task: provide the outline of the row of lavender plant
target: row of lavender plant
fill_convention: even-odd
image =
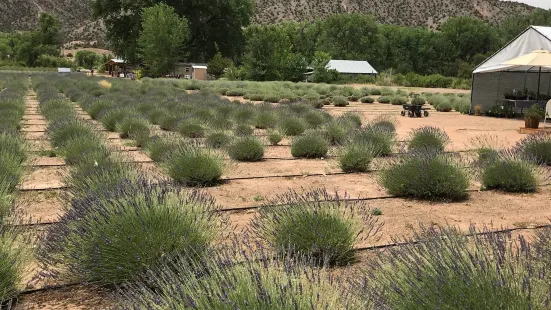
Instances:
[[[5,74],[0,77],[0,83],[4,88],[0,93],[0,309],[10,309],[13,304],[13,300],[19,292],[26,260],[26,254],[28,249],[23,246],[20,232],[15,229],[13,225],[17,223],[18,218],[15,214],[15,202],[17,187],[21,180],[25,171],[24,164],[27,158],[27,152],[25,144],[20,134],[21,122],[25,109],[24,97],[27,89],[26,76],[19,74]]]
[[[114,185],[101,193],[92,193],[83,199],[72,199],[69,214],[73,222],[51,229],[49,238],[39,253],[42,260],[54,266],[61,264],[67,267],[67,276],[103,285],[123,284],[119,291],[118,306],[123,309],[155,309],[178,308],[213,309],[257,308],[278,309],[361,309],[405,309],[417,304],[429,308],[442,305],[457,309],[500,309],[512,303],[517,308],[542,309],[546,307],[549,285],[546,275],[549,231],[541,232],[532,250],[521,238],[517,244],[511,236],[488,233],[472,241],[454,229],[423,229],[411,242],[423,240],[422,244],[392,249],[390,255],[381,254],[366,267],[359,270],[352,279],[335,277],[329,267],[354,262],[356,256],[352,248],[359,238],[370,238],[379,228],[365,204],[354,202],[320,191],[299,195],[291,192],[267,203],[254,220],[251,233],[262,241],[256,245],[233,243],[227,248],[222,246],[213,248],[224,224],[212,199],[199,192],[183,192],[169,185],[129,180]],[[442,153],[432,149],[431,154],[437,159]],[[253,255],[247,247],[259,251]],[[486,302],[487,294],[491,295],[491,302]],[[426,150],[421,146],[418,153]]]

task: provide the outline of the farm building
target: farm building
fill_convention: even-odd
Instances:
[[[124,77],[126,73],[132,72],[133,68],[133,66],[129,64],[124,60],[119,58],[115,58],[111,59],[107,62],[108,72],[110,76],[115,77]]]
[[[540,50],[544,50],[551,51],[551,27],[531,26],[473,70],[471,112],[476,105],[482,106],[482,111],[488,111],[495,105],[501,105],[507,94],[526,94],[523,99],[531,99],[526,101],[525,107],[531,104],[539,94],[536,94],[539,88],[540,99],[545,98],[551,93],[551,67],[508,65],[505,62],[530,53]],[[516,108],[521,107],[517,103]]]
[[[366,61],[342,60],[330,60],[327,65],[327,70],[336,70],[340,74],[348,75],[352,76],[365,75],[371,75],[375,76],[379,73]],[[309,72],[305,73],[307,81],[312,81],[314,72],[312,67],[309,67]]]
[[[174,76],[180,76],[186,79],[201,80],[208,80],[207,69],[207,64],[185,63],[177,63],[174,70]]]
[[[327,66],[328,70],[335,70],[341,74],[352,75],[375,75],[379,73],[366,61],[339,60],[330,60]]]

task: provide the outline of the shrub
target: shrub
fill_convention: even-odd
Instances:
[[[332,97],[332,102],[334,106],[339,107],[344,107],[348,105],[349,103],[347,98],[343,96],[336,96]]]
[[[149,157],[155,162],[162,162],[166,161],[166,159],[170,157],[171,152],[176,148],[176,143],[167,139],[163,139],[158,136],[153,136],[147,145],[147,149]]]
[[[453,158],[430,150],[425,150],[414,153],[409,153],[399,157],[393,165],[381,173],[379,183],[392,195],[422,199],[433,200],[460,200],[467,197],[467,189],[469,185],[469,180],[465,171]]]
[[[391,132],[395,132],[396,128],[395,121],[391,118],[385,116],[381,116],[381,117],[376,118],[371,122],[370,126],[376,129],[379,129],[385,131]]]
[[[235,135],[238,136],[242,137],[245,136],[249,136],[253,134],[254,132],[253,127],[252,129],[249,125],[243,124],[241,124],[237,126],[235,130]]]
[[[364,203],[347,201],[336,195],[330,195],[324,190],[315,190],[301,195],[293,191],[287,193],[267,202],[260,210],[253,220],[251,225],[254,233],[261,238],[265,239],[277,252],[300,257],[305,257],[309,260],[323,264],[344,265],[354,260],[355,256],[354,246],[358,239],[369,237],[369,232],[374,231],[375,223]],[[367,236],[361,232],[368,232]]]
[[[358,96],[352,95],[350,96],[348,96],[348,101],[353,102],[357,102],[359,100]]]
[[[302,263],[290,258],[274,259],[264,250],[255,249],[251,255],[233,251],[228,254],[215,254],[204,259],[199,263],[194,263],[185,258],[177,257],[142,276],[139,281],[124,286],[117,299],[122,309],[153,309],[161,307],[165,309],[180,309],[185,305],[199,309],[223,310],[232,309],[290,309],[345,309],[349,303],[341,293],[339,288],[326,270],[315,269],[306,263]]]
[[[245,95],[244,91],[240,89],[234,89],[226,92],[226,96],[231,96],[240,97]]]
[[[467,114],[470,112],[471,104],[469,99],[467,98],[465,98],[455,97],[456,99],[453,104],[453,109],[456,111],[461,113],[462,114]]]
[[[214,148],[216,149],[226,147],[231,141],[231,137],[228,135],[222,132],[216,132],[207,136],[205,143],[208,147]]]
[[[530,159],[540,164],[544,164],[551,165],[551,135],[547,135],[542,133],[543,134],[533,134],[528,136],[517,143],[515,147],[516,150],[525,157]]]
[[[377,99],[377,102],[385,104],[387,104],[391,102],[391,98],[387,96],[382,96]]]
[[[406,97],[395,95],[397,96],[392,97],[391,102],[392,105],[403,105],[408,103],[408,98]]]
[[[233,142],[228,148],[228,153],[231,158],[238,161],[251,162],[261,161],[264,154],[264,147],[261,141],[258,138],[250,136],[252,137],[246,137],[240,138]]]
[[[106,101],[102,100],[98,100],[98,101],[93,102],[89,107],[87,111],[91,118],[95,120],[98,119],[102,112],[103,112],[107,109],[113,106],[113,103]]]
[[[503,153],[492,160],[487,161],[483,168],[481,180],[483,186],[487,189],[498,189],[507,192],[521,192],[528,193],[537,191],[538,182],[534,165],[519,158],[511,154]]]
[[[177,148],[167,161],[167,170],[169,175],[175,180],[189,186],[210,186],[219,182],[224,170],[224,162],[222,156],[208,149],[201,149],[194,146],[184,145]]]
[[[362,118],[361,120],[362,115],[358,113],[351,112],[347,112],[341,116],[336,119],[343,122],[352,128],[361,128],[362,124]]]
[[[370,90],[370,95],[374,96],[378,96],[382,95],[382,93],[381,89],[374,88]]]
[[[434,108],[438,108],[439,105],[448,103],[449,105],[449,100],[446,96],[440,95],[433,95],[429,97],[428,98],[428,103],[432,105]]]
[[[303,134],[306,128],[306,127],[303,120],[299,118],[293,117],[282,117],[284,118],[280,120],[279,128],[280,126],[280,132],[287,136],[295,136]]]
[[[410,238],[397,240],[397,242],[411,243],[423,240],[414,246],[394,247],[389,249],[370,262],[366,268],[365,276],[357,278],[352,286],[354,293],[365,302],[364,308],[373,309],[482,309],[486,310],[515,309],[544,309],[550,288],[548,282],[542,279],[550,277],[545,268],[533,258],[538,253],[533,248],[527,245],[523,237],[516,237],[512,234],[493,233],[485,229],[481,230],[471,227],[468,232],[471,237],[467,236],[457,228],[422,227]]]
[[[384,96],[393,96],[397,93],[392,89],[387,87],[383,87],[382,89],[381,87],[381,95]]]
[[[279,132],[275,131],[272,131],[268,133],[268,139],[270,144],[274,146],[278,145],[282,140],[283,138]]]
[[[317,128],[324,124],[326,121],[326,115],[323,113],[319,111],[311,111],[304,115],[304,119],[311,129],[312,128]]]
[[[66,184],[71,184],[69,194],[77,198],[85,197],[88,195],[102,195],[118,185],[125,180],[136,180],[138,176],[134,167],[109,157],[94,162],[85,160],[76,165],[71,168],[69,176],[66,180]]]
[[[329,99],[323,98],[325,99],[322,99],[318,100],[318,103],[324,105],[322,106],[331,105],[331,100]]]
[[[375,148],[371,144],[357,143],[349,143],[341,148],[338,155],[339,159],[339,165],[342,171],[347,173],[362,172],[367,172],[373,159],[376,154]]]
[[[347,139],[351,130],[351,127],[345,121],[341,120],[335,120],[328,123],[324,128],[324,133],[326,138],[331,145],[339,145],[344,143]]]
[[[125,139],[130,138],[134,138],[143,135],[149,135],[149,126],[147,120],[139,118],[129,117],[122,121],[119,125],[117,129],[121,138]]]
[[[104,127],[109,131],[113,132],[117,130],[117,125],[124,120],[128,113],[129,112],[121,109],[114,109],[107,111],[101,118],[101,122]]]
[[[275,115],[272,111],[260,111],[256,116],[254,119],[254,126],[259,129],[264,129],[276,127],[275,126],[277,122],[277,119]]]
[[[323,136],[318,133],[313,132],[307,134],[303,136],[297,137],[292,141],[291,151],[292,157],[303,158],[320,158],[325,157],[329,149],[329,146],[327,141]]]
[[[374,103],[375,101],[375,99],[371,97],[369,97],[365,96],[367,97],[363,97],[359,100],[363,103]]]
[[[408,148],[410,151],[424,149],[430,149],[441,152],[444,151],[445,147],[449,142],[449,136],[442,130],[438,128],[429,126],[425,126],[412,130],[410,133],[410,140],[408,143]]]
[[[202,125],[195,121],[191,120],[183,120],[178,126],[178,132],[183,136],[189,138],[200,138],[204,137],[205,133],[205,130]]]
[[[67,164],[73,165],[83,163],[93,163],[96,161],[100,161],[108,157],[110,154],[109,150],[102,143],[98,137],[91,139],[86,139],[74,138],[69,140],[64,147],[61,152]]]
[[[178,117],[171,115],[164,115],[159,118],[159,125],[162,130],[169,131],[174,130],[178,122]]]
[[[21,246],[21,242],[26,240],[15,240],[18,236],[11,230],[4,226],[0,222],[0,307],[3,309],[9,309],[15,304],[13,300],[19,292],[18,284],[23,280],[23,271],[25,270],[26,256],[26,250]]]
[[[247,99],[253,101],[264,101],[265,97],[265,95],[261,94],[251,94],[250,96],[249,94]]]
[[[450,112],[453,108],[452,104],[448,102],[441,102],[436,108],[437,111],[442,112]]]
[[[369,126],[364,129],[362,129],[356,132],[352,139],[353,144],[365,145],[369,145],[373,148],[375,156],[387,156],[391,154],[393,147],[395,143],[395,133],[392,131],[385,130],[378,127]]]
[[[48,229],[45,239],[38,252],[40,261],[56,266],[63,264],[71,277],[84,281],[104,285],[120,284],[133,279],[142,272],[156,265],[161,259],[177,254],[183,254],[186,259],[196,259],[206,253],[218,233],[219,223],[214,201],[210,196],[194,192],[186,193],[169,185],[151,184],[147,181],[141,179],[138,183],[125,182],[101,195],[90,195],[82,199],[72,199],[70,208],[57,224]]]
[[[424,105],[426,103],[426,99],[422,97],[418,96],[417,96],[413,98],[411,102],[414,105]]]
[[[81,121],[73,120],[60,120],[50,123],[47,130],[49,134],[50,140],[53,147],[58,148],[63,148],[69,140],[74,139],[93,139],[95,136],[94,130],[87,124]]]

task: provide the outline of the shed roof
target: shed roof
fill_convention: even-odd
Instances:
[[[122,59],[118,58],[112,58],[114,59],[110,59],[110,62],[117,64],[122,64],[126,63],[126,61]]]
[[[357,74],[377,74],[378,72],[366,61],[341,60],[330,60],[328,63],[327,68],[336,70],[340,73]]]

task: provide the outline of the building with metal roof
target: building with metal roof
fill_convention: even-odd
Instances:
[[[335,70],[341,74],[364,74],[375,75],[379,73],[366,61],[342,60],[330,60],[326,68],[330,70]]]

